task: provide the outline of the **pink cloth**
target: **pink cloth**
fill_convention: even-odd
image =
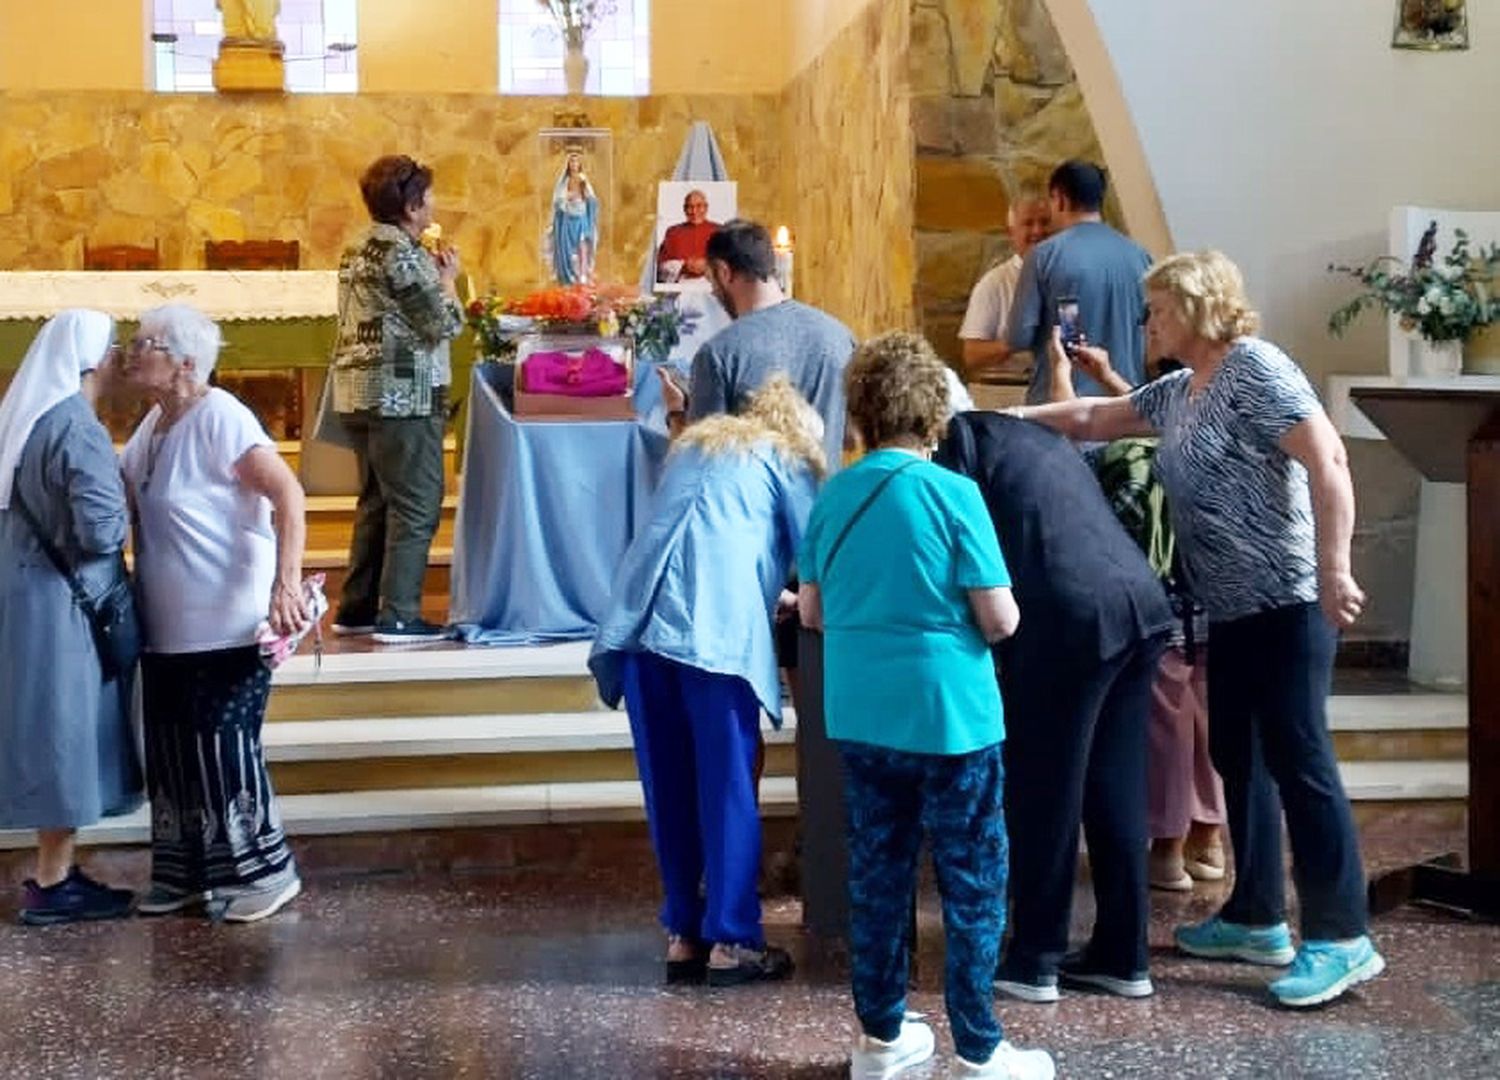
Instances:
[[[617,397],[625,394],[628,386],[628,371],[601,349],[590,348],[579,354],[560,352],[538,352],[530,354],[521,366],[522,387],[529,393],[546,393],[574,397]]]
[[[1195,665],[1188,665],[1183,649],[1174,646],[1163,654],[1152,689],[1152,706],[1148,726],[1148,830],[1153,839],[1185,838],[1193,821],[1218,826],[1225,820],[1223,787],[1210,759],[1208,737],[1206,649],[1198,648]]]

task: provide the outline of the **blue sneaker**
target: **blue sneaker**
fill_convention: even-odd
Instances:
[[[1268,966],[1284,966],[1292,962],[1296,953],[1292,945],[1289,929],[1284,922],[1266,927],[1254,927],[1228,922],[1216,916],[1196,925],[1179,927],[1173,936],[1180,951],[1195,957],[1214,959],[1235,959]]]
[[[1366,935],[1347,944],[1325,941],[1305,941],[1298,951],[1288,974],[1270,984],[1270,991],[1283,1006],[1297,1008],[1318,1005],[1332,1000],[1354,986],[1374,978],[1384,970],[1385,962]]]

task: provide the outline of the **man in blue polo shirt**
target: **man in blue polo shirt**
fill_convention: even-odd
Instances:
[[[1034,247],[1023,262],[1005,334],[1010,351],[1030,351],[1035,359],[1026,402],[1043,403],[1050,400],[1050,368],[1046,361],[1046,347],[1057,319],[1058,302],[1067,298],[1077,302],[1079,328],[1087,342],[1107,349],[1116,370],[1133,388],[1144,381],[1145,347],[1142,323],[1144,304],[1141,280],[1153,261],[1142,247],[1103,222],[1101,212],[1108,181],[1100,167],[1084,161],[1067,161],[1054,170],[1048,183],[1055,234]],[[1078,397],[1111,394],[1075,366],[1072,379]]]

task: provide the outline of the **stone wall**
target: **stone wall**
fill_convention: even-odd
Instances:
[[[789,208],[797,243],[796,296],[843,318],[859,337],[914,326],[913,157],[907,60],[910,0],[873,0],[788,87],[783,96],[783,205]]]
[[[201,268],[205,239],[298,239],[306,268],[334,267],[342,250],[369,222],[356,185],[362,168],[381,153],[407,152],[434,166],[437,217],[481,287],[526,288],[538,281],[540,238],[552,184],[535,132],[551,125],[560,100],[453,95],[293,96],[268,98],[80,92],[76,93],[0,93],[0,270],[81,268],[84,243],[160,243],[164,267]],[[741,212],[769,221],[783,218],[777,95],[589,99],[590,121],[613,131],[614,206],[606,208],[603,271],[608,277],[635,282],[653,234],[657,180],[670,174],[693,120],[709,121],[740,188]]]
[[[1004,230],[1008,203],[1024,186],[1043,186],[1053,166],[1070,157],[1105,161],[1076,78],[1042,0],[911,0],[910,74],[916,161],[915,239],[917,261],[916,300],[925,333],[943,355],[956,361],[960,351],[956,336],[970,288],[987,267],[1011,254]],[[1119,220],[1112,204],[1106,215]]]

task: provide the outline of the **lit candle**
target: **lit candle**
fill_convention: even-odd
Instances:
[[[778,282],[785,295],[790,298],[793,294],[793,276],[794,254],[790,231],[787,226],[782,225],[777,228],[773,243],[775,258],[775,271]]]

